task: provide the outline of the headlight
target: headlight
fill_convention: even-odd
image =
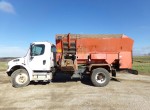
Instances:
[[[20,60],[18,59],[14,59],[13,62],[18,62]]]

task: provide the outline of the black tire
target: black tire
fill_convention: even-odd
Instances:
[[[27,86],[30,82],[29,76],[27,71],[24,69],[18,69],[14,71],[11,75],[11,80],[12,86],[18,88],[18,87],[22,87]]]
[[[91,80],[94,86],[99,87],[103,87],[107,85],[109,83],[110,79],[110,74],[106,69],[102,68],[98,68],[96,69],[95,69],[92,71]]]

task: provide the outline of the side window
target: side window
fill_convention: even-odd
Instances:
[[[52,45],[51,48],[51,52],[56,52],[56,48],[55,45]]]
[[[32,48],[32,55],[35,56],[43,55],[45,50],[45,45],[41,44],[37,45],[34,45]]]

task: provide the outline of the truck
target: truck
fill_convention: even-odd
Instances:
[[[111,77],[116,77],[116,71],[123,70],[132,70],[132,55],[133,41],[134,40],[123,34],[72,34],[68,34],[57,34],[55,38],[57,43],[55,44],[48,42],[35,42],[31,43],[27,53],[24,57],[15,59],[8,62],[7,75],[11,77],[11,82],[13,87],[23,87],[28,85],[32,81],[38,82],[39,81],[44,81],[51,82],[57,73],[61,74],[65,73],[66,74],[70,74],[71,78],[79,78],[81,79],[83,75],[89,75],[92,83],[94,86],[101,87],[106,86],[110,81]]]

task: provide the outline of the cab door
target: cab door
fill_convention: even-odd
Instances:
[[[48,61],[49,59],[49,54],[46,54],[50,51],[47,51],[47,46],[44,44],[33,44],[31,47],[30,54],[29,67],[34,71],[46,71],[50,70],[49,66],[50,68],[50,62]]]

